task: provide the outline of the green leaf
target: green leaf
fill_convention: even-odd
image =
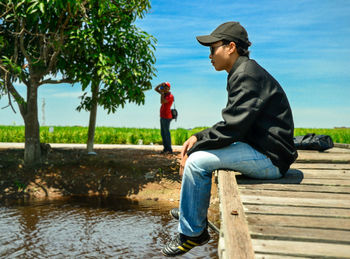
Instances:
[[[38,10],[35,9],[36,7],[39,3],[38,1],[33,1],[33,4],[27,9],[27,13],[31,14],[36,12]]]
[[[39,6],[39,8],[43,15],[45,13],[44,6],[45,8],[44,3],[40,3]]]
[[[25,0],[20,2],[16,5],[15,9],[17,10],[24,2],[25,4]]]

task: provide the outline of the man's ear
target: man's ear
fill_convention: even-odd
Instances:
[[[235,52],[237,52],[237,50],[235,42],[230,42],[228,46],[229,50],[229,54],[231,54]]]

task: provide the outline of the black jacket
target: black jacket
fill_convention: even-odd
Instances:
[[[198,140],[192,148],[188,151],[188,155],[199,150],[218,149],[238,141],[247,143],[257,150],[270,158],[273,164],[279,168],[281,173],[285,174],[297,157],[297,152],[293,143],[294,126],[291,109],[285,93],[279,83],[265,70],[253,60],[249,59],[248,57],[240,56],[233,66],[228,76],[227,90],[228,92],[228,101],[226,106],[222,111],[222,116],[224,120],[207,129],[195,134]]]

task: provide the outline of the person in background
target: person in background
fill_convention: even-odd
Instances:
[[[161,133],[163,145],[163,151],[160,153],[167,154],[171,154],[173,153],[171,145],[170,123],[172,119],[171,108],[172,104],[174,101],[174,97],[171,93],[170,91],[170,87],[171,87],[169,82],[164,82],[155,87],[155,91],[159,93],[161,96],[160,100],[161,104],[160,111],[160,119]]]
[[[177,256],[185,253],[194,247],[206,244],[210,238],[207,228],[207,214],[210,198],[212,171],[219,169],[229,169],[240,172],[247,177],[262,179],[274,179],[282,177],[296,159],[297,155],[293,140],[294,126],[292,112],[286,95],[279,83],[263,68],[255,61],[249,58],[248,48],[251,44],[246,31],[238,22],[227,22],[219,26],[209,35],[196,37],[199,43],[210,48],[210,59],[212,64],[217,71],[226,71],[228,75],[227,80],[227,105],[222,111],[223,120],[211,127],[193,135],[182,145],[180,175],[182,175],[182,182],[180,200],[180,207],[170,210],[172,216],[179,219],[178,232],[177,236],[163,247],[162,252],[165,256]]]

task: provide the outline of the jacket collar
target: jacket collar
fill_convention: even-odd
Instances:
[[[246,62],[249,58],[245,56],[239,56],[238,58],[232,67],[228,75],[228,78],[233,74],[242,63]]]

